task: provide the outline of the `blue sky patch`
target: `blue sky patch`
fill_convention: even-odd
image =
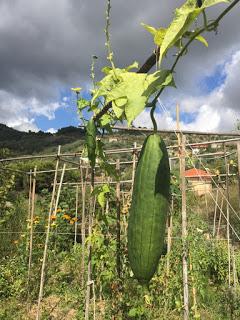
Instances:
[[[222,85],[225,81],[226,77],[225,68],[224,70],[224,65],[221,65],[217,66],[213,74],[204,77],[200,80],[199,85],[202,92],[201,93],[207,94],[211,92]]]
[[[49,128],[53,128],[57,130],[63,127],[72,126],[78,126],[79,124],[79,119],[76,110],[77,109],[72,107],[74,106],[67,106],[69,107],[63,106],[65,107],[61,107],[55,111],[55,118],[49,120],[47,117],[43,116],[39,116],[35,118],[35,122],[39,129],[43,131],[47,131]]]

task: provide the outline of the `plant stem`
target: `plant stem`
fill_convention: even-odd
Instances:
[[[180,58],[191,43],[195,38],[195,37],[199,35],[203,32],[205,31],[209,31],[213,29],[218,25],[220,20],[235,6],[237,5],[240,0],[234,0],[217,18],[217,19],[210,23],[205,27],[200,29],[197,33],[194,34],[194,37],[190,38],[189,40],[179,53],[175,61],[172,66],[171,71],[172,72],[174,71],[177,64]],[[148,58],[146,63],[139,69],[140,73],[148,72],[155,64],[156,60],[155,61],[155,56],[159,56],[159,55],[158,51],[157,53]],[[104,106],[103,109],[94,117],[96,121],[97,120],[100,119],[103,115],[107,113],[109,109],[111,109],[112,105],[111,102]],[[162,87],[153,101],[152,103],[152,107],[154,102],[156,104],[157,100],[163,91],[165,87]]]
[[[150,114],[150,115],[153,125],[154,132],[157,132],[157,124],[155,119],[154,114],[156,107],[156,102],[151,109]]]
[[[114,75],[117,81],[117,76],[115,70],[115,66],[113,60],[113,52],[111,47],[110,36],[109,30],[110,24],[110,18],[111,4],[111,0],[107,0],[106,20],[106,26],[105,30],[106,40],[106,46],[108,51],[108,55],[107,59],[110,61]]]

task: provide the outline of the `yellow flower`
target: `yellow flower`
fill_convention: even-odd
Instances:
[[[71,219],[73,220],[71,221],[77,222],[79,220],[77,219],[79,218],[75,217]]]
[[[62,211],[59,207],[56,212],[58,213]]]
[[[65,214],[62,216],[62,217],[67,220],[71,220],[71,217],[69,215]]]
[[[55,215],[51,215],[51,220],[56,220],[56,216]]]
[[[72,219],[70,221],[71,226],[72,225],[76,222]]]
[[[71,88],[71,90],[77,93],[79,93],[80,92],[82,88],[78,87],[76,88]]]

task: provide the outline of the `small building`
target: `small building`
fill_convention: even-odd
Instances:
[[[185,171],[185,176],[189,184],[189,186],[191,186],[195,193],[200,196],[208,193],[212,191],[211,175],[208,171],[193,168]]]

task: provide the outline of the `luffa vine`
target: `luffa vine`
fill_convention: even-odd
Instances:
[[[94,82],[95,78],[92,78],[94,84],[91,93],[91,100],[85,99],[79,95],[78,98],[78,109],[83,120],[83,113],[88,113],[92,116],[92,120],[97,128],[111,131],[111,127],[117,122],[126,122],[130,126],[136,118],[145,108],[149,109],[155,132],[157,129],[157,124],[154,118],[154,113],[156,108],[157,100],[160,96],[166,87],[171,86],[175,87],[173,76],[176,66],[182,56],[186,54],[189,46],[195,40],[199,41],[208,47],[207,41],[201,34],[206,31],[211,31],[216,30],[220,21],[230,10],[237,5],[240,0],[231,1],[227,0],[207,0],[203,1],[187,0],[181,7],[176,9],[174,18],[167,28],[155,28],[146,24],[142,24],[145,29],[153,36],[153,41],[157,48],[154,52],[140,68],[137,62],[125,68],[117,68],[114,63],[114,57],[110,42],[110,35],[109,31],[110,23],[110,13],[111,7],[110,0],[107,0],[106,21],[105,33],[106,35],[107,58],[111,64],[102,69],[104,76],[99,82]],[[108,174],[112,174],[114,171],[108,163],[104,152],[102,143],[97,143],[94,154],[90,157],[99,157]],[[209,22],[207,16],[207,9],[220,3],[225,3],[229,4],[215,20]],[[169,50],[174,47],[177,51],[175,60],[170,69],[162,69],[162,62]],[[201,14],[203,15],[203,26],[191,30],[194,23]],[[158,70],[150,74],[147,74],[156,62],[158,60]],[[95,74],[92,68],[91,75]],[[87,125],[86,119],[83,124]]]

